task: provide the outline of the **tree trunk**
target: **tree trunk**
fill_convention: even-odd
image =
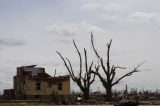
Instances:
[[[85,100],[89,100],[89,89],[88,89],[83,93],[84,97]]]
[[[86,93],[84,96],[85,101],[86,100],[89,100],[89,93]]]
[[[108,86],[106,90],[106,95],[107,93],[106,97],[106,101],[112,101],[112,87],[110,86]]]

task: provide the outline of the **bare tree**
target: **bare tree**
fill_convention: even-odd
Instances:
[[[89,95],[90,85],[94,82],[95,78],[95,74],[91,73],[93,70],[92,71],[93,67],[92,69],[93,64],[93,60],[92,62],[88,67],[87,56],[87,52],[85,48],[84,47],[85,62],[84,61],[85,65],[85,68],[83,68],[81,67],[83,66],[82,63],[82,57],[80,51],[79,51],[77,46],[76,45],[74,40],[73,39],[73,43],[75,47],[79,57],[80,63],[79,69],[79,73],[78,76],[75,76],[74,71],[72,67],[72,65],[69,59],[68,58],[64,58],[59,52],[57,52],[63,61],[73,81],[76,82],[76,83],[80,89],[83,93],[85,101],[86,100],[90,99],[89,98]],[[96,72],[97,71],[99,70],[99,66],[96,66],[94,67]],[[83,69],[86,71],[83,71],[84,73],[83,75],[82,72]]]
[[[113,65],[111,67],[110,58],[110,49],[112,41],[111,39],[110,41],[107,45],[107,63],[105,63],[104,59],[101,57],[95,48],[94,43],[93,35],[91,32],[91,41],[92,47],[94,51],[94,52],[98,58],[98,59],[100,62],[102,69],[105,74],[104,75],[106,76],[102,76],[99,71],[100,70],[92,71],[92,73],[93,73],[99,77],[100,81],[101,81],[103,86],[106,90],[106,97],[107,95],[106,99],[107,101],[111,101],[112,99],[112,87],[117,84],[123,79],[128,76],[130,76],[134,73],[141,71],[137,69],[144,63],[140,64],[132,70],[122,76],[117,79],[115,79],[116,74],[116,70],[119,69],[127,69],[125,68]]]

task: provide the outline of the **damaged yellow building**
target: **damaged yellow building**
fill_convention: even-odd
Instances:
[[[32,66],[27,66],[17,67],[17,75],[13,77],[14,89],[16,98],[17,97],[34,98],[46,98],[51,96],[52,95],[70,95],[70,77],[69,75],[56,77],[53,77],[46,73],[44,68],[38,67],[35,66],[37,65],[30,65]]]

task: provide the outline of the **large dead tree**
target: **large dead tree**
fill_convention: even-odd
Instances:
[[[102,76],[100,71],[99,70],[93,71],[92,72],[99,77],[99,78],[102,83],[102,84],[106,91],[106,99],[107,101],[111,101],[112,99],[112,87],[117,84],[123,79],[128,76],[130,76],[134,73],[141,71],[137,69],[143,64],[140,64],[132,70],[122,76],[117,79],[115,78],[116,74],[116,70],[119,69],[127,69],[125,68],[113,65],[111,67],[110,58],[110,49],[112,41],[111,39],[110,41],[107,45],[107,62],[105,63],[104,59],[101,57],[95,48],[94,43],[93,35],[91,32],[91,41],[92,47],[94,51],[94,52],[98,58],[98,59],[100,62],[100,64],[104,73],[104,76]]]
[[[87,60],[87,52],[85,48],[84,49],[84,53],[85,59],[84,64],[85,62],[85,68],[82,68],[83,64],[82,66],[82,57],[80,51],[79,51],[77,46],[76,45],[74,40],[73,39],[73,43],[75,47],[79,57],[80,63],[79,69],[79,73],[78,76],[75,76],[74,71],[76,70],[73,70],[72,65],[69,59],[68,58],[64,58],[59,52],[57,52],[63,61],[73,81],[76,82],[76,83],[82,92],[85,100],[88,100],[89,99],[89,95],[90,85],[94,82],[95,78],[95,74],[91,73],[93,70],[93,60],[92,62],[89,66]],[[96,72],[97,71],[99,70],[99,66],[96,66],[94,67]]]

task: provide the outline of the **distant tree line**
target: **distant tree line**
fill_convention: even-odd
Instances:
[[[143,89],[139,90],[136,88],[132,88],[126,92],[126,90],[113,90],[113,98],[117,99],[118,98],[124,98],[126,96],[131,97],[135,97],[139,99],[137,100],[160,100],[160,90],[159,89],[153,90],[145,89],[147,90]]]

